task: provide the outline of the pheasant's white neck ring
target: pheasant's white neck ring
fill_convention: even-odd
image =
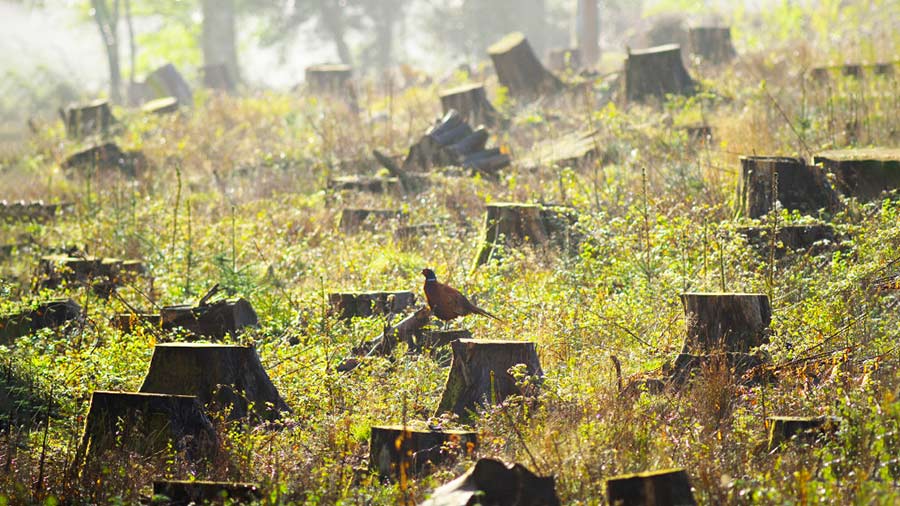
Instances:
[[[426,282],[436,282],[437,280],[436,275],[430,275],[432,276],[427,276],[425,279]]]

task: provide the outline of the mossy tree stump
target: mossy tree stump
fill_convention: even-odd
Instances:
[[[555,72],[574,71],[582,68],[581,59],[581,54],[579,48],[556,48],[547,51],[547,66],[550,70]]]
[[[607,504],[617,506],[681,506],[696,505],[687,473],[682,469],[668,469],[649,472],[638,473],[613,477],[606,480],[606,492]]]
[[[670,44],[639,50],[633,50],[628,53],[625,62],[625,95],[627,101],[642,101],[648,98],[653,97],[662,100],[667,94],[692,95],[695,90],[695,84],[685,68],[681,55],[681,46],[674,44]]]
[[[244,327],[254,327],[258,325],[258,317],[251,304],[243,298],[229,300],[222,300],[197,306],[185,305],[167,306],[162,308],[160,313],[162,330],[169,330],[182,328],[195,336],[219,340],[223,339],[226,334],[237,335]]]
[[[740,204],[742,212],[750,218],[758,218],[766,215],[773,207],[775,201],[780,202],[783,208],[809,214],[824,210],[828,212],[834,212],[840,209],[841,205],[836,193],[831,187],[823,171],[814,166],[808,166],[802,158],[758,156],[750,156],[740,158],[742,169],[741,175]],[[777,190],[777,194],[773,194],[773,190]]]
[[[522,391],[508,370],[518,364],[525,364],[527,375],[541,377],[543,373],[536,350],[535,344],[531,342],[467,339],[460,339],[450,343],[452,354],[451,366],[442,396],[436,414],[447,412],[455,413],[464,419],[469,419],[472,412],[479,406],[500,403],[510,395],[526,395],[532,393]]]
[[[149,370],[139,392],[196,396],[200,402],[217,410],[228,410],[230,420],[246,418],[249,414],[263,420],[276,420],[283,413],[291,411],[279,394],[262,365],[255,349],[249,346],[185,343],[168,343],[155,346]]]
[[[737,55],[732,43],[730,27],[724,26],[701,26],[689,28],[688,36],[690,43],[690,50],[692,54],[707,62],[715,65],[727,63],[734,59]]]
[[[482,458],[478,460],[475,465],[462,475],[435,490],[429,499],[420,506],[469,506],[475,504],[498,506],[559,506],[561,502],[555,491],[555,478],[551,476],[544,477],[539,476],[520,464],[509,465],[498,460]]]
[[[682,353],[707,354],[720,352],[745,353],[756,347],[768,342],[768,328],[771,322],[771,307],[767,294],[719,293],[683,293],[681,299],[684,306],[687,334]]]
[[[245,504],[254,503],[263,499],[263,495],[257,485],[249,483],[202,481],[165,480],[153,482],[153,497],[150,504],[154,506],[183,506],[207,504]]]
[[[432,467],[458,456],[472,456],[477,448],[477,434],[471,431],[455,430],[421,430],[398,426],[373,426],[371,430],[369,468],[373,471],[377,471],[381,478],[399,479],[402,471],[408,476],[424,474]]]
[[[329,293],[328,300],[332,312],[345,319],[356,317],[369,317],[375,315],[384,315],[401,312],[405,309],[415,305],[415,294],[410,291],[372,291],[370,292],[347,292]]]
[[[445,114],[452,110],[457,110],[465,120],[474,125],[483,124],[489,126],[496,124],[497,118],[497,112],[488,100],[484,85],[479,83],[469,83],[450,89],[442,90],[439,95],[443,110]]]
[[[817,224],[813,225],[797,225],[779,226],[775,232],[775,249],[774,254],[776,258],[781,258],[791,251],[806,251],[810,254],[816,255],[833,250],[838,238],[833,226],[826,224]],[[759,227],[741,227],[736,231],[745,237],[750,245],[762,253],[768,254],[772,247],[772,227],[761,226]]]
[[[144,98],[147,100],[169,97],[174,97],[180,105],[188,107],[193,106],[193,96],[191,88],[176,67],[172,63],[168,63],[152,71],[145,79],[147,89],[152,96]]]
[[[83,434],[75,456],[75,467],[80,468],[100,458],[105,451],[121,445],[122,449],[148,455],[165,451],[171,446],[178,452],[184,451],[187,458],[194,461],[213,456],[217,447],[217,434],[210,420],[206,415],[196,397],[188,396],[124,392],[96,391],[92,394],[90,406],[85,422]]]
[[[64,123],[67,136],[71,139],[80,139],[92,135],[107,135],[110,128],[116,121],[111,112],[109,102],[103,98],[86,104],[78,105],[71,105],[59,111]]]
[[[791,439],[795,439],[805,443],[812,443],[837,431],[841,422],[839,418],[831,416],[803,417],[781,416],[774,416],[767,419],[769,429],[768,450],[772,451]]]
[[[60,298],[42,302],[33,309],[11,314],[0,314],[0,344],[9,344],[15,339],[32,333],[44,328],[56,328],[70,321],[78,319],[82,316],[82,309],[74,300],[66,298]]]
[[[515,32],[507,35],[502,39],[488,48],[488,53],[491,58],[499,80],[500,84],[508,88],[511,96],[527,100],[532,100],[542,95],[550,94],[560,91],[563,87],[563,83],[544,67],[534,53],[523,33]]]
[[[862,201],[870,201],[881,197],[883,192],[900,189],[900,149],[870,148],[872,149],[859,149],[828,151],[819,153],[813,157],[814,164],[821,165],[836,176],[836,188],[843,194],[849,197],[855,197]]]
[[[228,68],[227,64],[221,63],[202,66],[201,70],[203,86],[209,89],[217,90],[231,93],[235,91],[236,87],[235,80]]]
[[[381,225],[394,221],[402,221],[406,216],[401,210],[361,208],[346,208],[342,210],[339,225],[339,229],[343,232],[349,234],[355,233],[365,230],[373,231]]]
[[[513,247],[527,243],[537,246],[539,245],[552,244],[561,248],[573,248],[584,238],[575,229],[576,215],[566,209],[536,204],[512,203],[494,203],[487,205],[484,224],[484,236],[482,245],[475,259],[474,268],[482,265],[493,259],[501,258],[500,250],[504,247]]]

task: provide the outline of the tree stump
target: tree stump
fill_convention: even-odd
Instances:
[[[168,63],[153,71],[146,77],[145,82],[151,95],[148,99],[173,97],[177,100],[179,104],[190,107],[193,103],[193,95],[190,87],[182,76],[173,64]]]
[[[826,170],[833,173],[836,177],[836,187],[844,196],[855,197],[861,201],[870,201],[880,198],[883,192],[900,189],[900,149],[870,148],[829,151],[821,152],[814,156],[813,163],[817,165],[821,164]]]
[[[773,451],[784,443],[795,438],[799,441],[809,444],[815,442],[823,437],[831,435],[838,430],[841,422],[839,418],[831,416],[803,417],[774,416],[767,419],[769,430],[768,451]]]
[[[687,95],[693,95],[695,88],[695,84],[685,68],[681,55],[681,46],[674,44],[670,44],[646,49],[629,51],[625,61],[625,93],[627,101],[642,101],[650,96],[664,101],[666,94]]]
[[[401,169],[375,151],[380,163],[394,173],[401,175],[415,171],[426,171],[436,167],[456,165],[493,177],[499,169],[506,167],[510,162],[509,156],[496,148],[487,149],[486,144],[489,136],[483,126],[473,130],[456,109],[451,109],[428,130],[422,138],[411,146]],[[404,187],[409,186],[404,181]]]
[[[418,349],[429,348],[435,348],[447,346],[455,341],[463,339],[472,340],[472,333],[466,329],[449,329],[447,330],[430,330],[423,333],[422,338],[416,341],[416,345]]]
[[[149,369],[139,392],[196,396],[203,405],[209,405],[216,410],[228,410],[228,420],[243,419],[252,414],[255,418],[269,421],[279,419],[282,413],[291,412],[266,373],[254,348],[248,346],[186,343],[169,343],[155,345]]]
[[[415,304],[415,294],[410,291],[373,291],[369,292],[345,292],[331,293],[327,296],[332,313],[337,314],[340,318],[347,319],[355,317],[370,317],[376,315],[386,315],[392,313],[399,313]]]
[[[94,172],[116,171],[131,177],[138,175],[146,166],[147,162],[142,152],[138,151],[124,151],[114,143],[110,142],[91,146],[80,150],[70,155],[62,162],[61,167],[68,170],[77,169],[90,169]]]
[[[330,178],[327,183],[327,188],[332,191],[339,192],[344,191],[363,192],[377,194],[396,192],[401,188],[400,180],[395,177],[373,176],[339,176]]]
[[[768,330],[771,320],[771,308],[768,296],[761,294],[686,293],[680,295],[684,306],[687,334],[682,353],[708,354],[719,352],[729,352],[748,353],[751,349],[768,342]]]
[[[467,339],[461,339],[451,343],[452,361],[447,381],[436,414],[449,411],[467,420],[478,406],[499,403],[509,396],[518,394],[525,395],[529,393],[521,391],[515,380],[507,371],[516,364],[525,364],[528,376],[543,376],[535,345],[531,342]]]
[[[153,329],[161,329],[161,319],[159,314],[145,313],[116,313],[110,320],[110,325],[114,328],[124,332],[132,332],[141,327]]]
[[[483,84],[477,83],[471,83],[444,90],[439,93],[444,114],[452,110],[458,110],[464,120],[474,125],[483,124],[489,126],[496,124],[497,120],[497,112],[488,100]]]
[[[102,99],[82,105],[71,105],[59,111],[65,126],[67,137],[71,139],[80,139],[92,135],[106,135],[111,127],[116,121],[111,112],[109,101]]]
[[[212,424],[195,396],[187,396],[126,392],[94,391],[85,423],[82,437],[75,456],[75,467],[81,468],[100,458],[104,451],[117,447],[145,455],[149,455],[166,451],[170,445],[177,451],[185,451],[188,460],[195,461],[215,454],[217,446],[217,434]]]
[[[327,95],[352,97],[353,76],[352,67],[342,64],[319,64],[310,66],[305,69],[305,80],[308,89],[313,92]]]
[[[66,298],[58,298],[39,303],[36,308],[17,313],[0,315],[0,344],[9,344],[15,339],[38,331],[44,328],[56,328],[70,321],[78,319],[82,316],[82,309],[74,300]]]
[[[550,70],[555,72],[576,71],[582,67],[580,50],[577,48],[556,48],[548,51],[547,56],[547,65]]]
[[[618,506],[679,506],[696,505],[687,473],[682,469],[668,469],[649,472],[638,473],[613,477],[606,480],[607,498],[607,504]]]
[[[485,232],[483,242],[474,264],[476,268],[493,259],[499,259],[502,255],[500,250],[505,247],[512,247],[526,243],[534,245],[552,244],[562,249],[576,249],[583,238],[575,229],[574,225],[577,221],[577,216],[565,209],[534,204],[510,203],[494,203],[487,206],[484,228]]]
[[[542,167],[552,168],[557,167],[570,167],[577,168],[587,163],[593,162],[597,157],[602,155],[599,151],[599,141],[596,137],[597,131],[584,130],[570,133],[557,138],[544,141],[537,143],[523,159],[520,164],[523,168],[530,170],[536,170]]]
[[[488,53],[491,58],[501,85],[507,87],[511,96],[522,99],[531,100],[543,95],[558,92],[563,88],[563,83],[543,66],[535,55],[525,36],[518,31],[507,35],[502,39],[488,48]]]
[[[35,201],[29,202],[21,201],[10,203],[4,200],[0,201],[0,220],[5,221],[27,221],[44,222],[56,217],[59,213],[67,210],[71,208],[73,204],[45,204],[41,201]]]
[[[833,250],[838,238],[834,228],[827,224],[818,224],[816,225],[791,225],[778,227],[776,232],[774,253],[776,258],[782,258],[791,251],[806,251],[812,255],[816,255]],[[738,233],[746,237],[748,243],[762,254],[767,254],[772,246],[771,227],[763,226],[759,227],[744,227],[737,229]]]
[[[707,62],[715,65],[727,63],[734,59],[737,55],[732,43],[730,27],[714,26],[703,26],[701,27],[694,27],[689,29],[688,36],[690,43],[691,54],[695,55]]]
[[[425,474],[433,467],[461,455],[472,456],[477,448],[477,434],[471,431],[455,430],[419,430],[401,426],[373,426],[371,429],[369,467],[373,471],[377,471],[381,478],[399,480],[402,472],[408,477]]]
[[[225,63],[206,65],[201,67],[202,81],[205,88],[222,91],[229,93],[235,92],[236,84],[234,78]]]
[[[226,334],[237,335],[244,327],[254,327],[258,325],[258,317],[250,303],[242,298],[231,300],[222,300],[207,304],[202,304],[197,306],[185,305],[167,306],[162,308],[160,313],[162,330],[171,330],[180,327],[197,337],[205,337],[215,340],[222,340]]]
[[[255,503],[263,499],[263,495],[256,484],[231,482],[164,480],[165,481],[153,481],[153,498],[149,504],[156,506],[183,506],[207,504],[246,504]]]
[[[475,465],[462,475],[435,490],[421,506],[469,506],[475,504],[498,506],[559,506],[561,503],[555,491],[555,478],[551,476],[545,477],[538,476],[520,464],[508,465],[498,460],[482,458],[478,460]]]
[[[789,210],[797,210],[804,213],[815,213],[822,209],[828,212],[834,212],[840,209],[841,204],[836,194],[829,184],[825,175],[819,168],[807,165],[802,158],[776,157],[741,157],[742,173],[740,191],[740,200],[742,212],[750,218],[758,218],[764,216],[771,210],[775,200],[781,203],[782,207]],[[773,198],[773,191],[777,186],[777,198]],[[777,184],[773,181],[773,177],[777,178]]]
[[[174,97],[164,97],[149,101],[142,105],[141,109],[144,113],[148,114],[163,115],[177,112],[180,106],[179,100]]]
[[[346,234],[352,234],[365,230],[374,231],[382,226],[387,222],[396,221],[402,221],[405,216],[403,212],[398,210],[374,209],[352,208],[347,208],[342,210],[339,225],[339,229]]]

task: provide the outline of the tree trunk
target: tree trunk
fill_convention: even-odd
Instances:
[[[353,63],[350,51],[345,39],[346,28],[341,8],[337,2],[326,1],[321,3],[321,7],[322,21],[326,29],[332,36],[334,40],[337,52],[341,62],[346,65],[352,65]]]
[[[654,97],[660,100],[664,100],[666,94],[692,95],[696,89],[694,83],[684,66],[681,55],[681,48],[677,45],[672,44],[640,50],[630,51],[626,57],[625,66],[625,82],[626,100],[631,101],[641,101],[647,98]]]
[[[517,32],[508,35],[487,49],[492,60],[501,85],[507,87],[511,96],[525,100],[533,100],[542,95],[554,93],[561,90],[563,86],[562,82],[545,68],[536,57],[524,35]]]
[[[836,188],[847,197],[855,197],[862,201],[870,201],[880,198],[883,192],[900,189],[900,149],[870,148],[872,149],[852,149],[821,152],[813,157],[814,164],[823,166],[825,170],[833,173],[836,177]]]
[[[823,209],[827,212],[834,212],[840,209],[841,205],[836,193],[831,187],[822,170],[814,166],[808,166],[802,158],[749,156],[741,158],[742,173],[741,177],[740,198],[742,213],[751,218],[758,218],[766,215],[772,208],[775,200],[781,203],[782,208],[813,214]],[[777,190],[777,198],[773,198],[773,190]]]
[[[228,73],[234,82],[240,82],[240,72],[237,55],[235,12],[235,0],[202,0],[202,7],[203,20],[202,27],[202,46],[204,66],[223,64],[228,68]]]
[[[618,476],[606,480],[607,496],[607,504],[626,506],[681,506],[696,505],[687,473],[682,469],[671,469]]]
[[[118,24],[119,18],[119,0],[113,0],[113,5],[111,11],[105,0],[91,0],[94,11],[94,18],[96,22],[106,51],[110,78],[110,98],[113,103],[121,103],[121,76],[119,52]]]
[[[594,66],[599,58],[599,46],[598,42],[599,36],[599,27],[598,0],[578,0],[578,10],[579,14],[578,21],[579,28],[578,33],[578,44],[580,52],[581,64],[589,68]]]
[[[688,35],[690,43],[690,50],[692,54],[713,65],[728,63],[736,57],[736,52],[732,44],[730,27],[706,26],[708,27],[694,27],[689,29]]]
[[[496,122],[497,112],[488,100],[483,84],[477,83],[471,83],[449,89],[443,90],[439,94],[444,114],[455,109],[460,113],[463,119],[473,125],[482,125],[493,126]],[[486,131],[483,140],[487,140]]]
[[[756,347],[768,342],[768,327],[771,321],[771,308],[768,296],[759,294],[683,293],[681,297],[685,312],[687,334],[682,353],[701,354],[708,354],[720,352],[730,352],[745,353]]]
[[[542,377],[543,373],[533,342],[463,339],[450,343],[453,355],[450,370],[441,400],[436,411],[436,416],[447,411],[454,413],[467,420],[479,406],[500,403],[507,397],[514,394],[527,395],[533,392],[519,390],[515,379],[506,371],[518,364],[525,364],[527,375]]]
[[[279,394],[262,365],[255,349],[249,346],[202,344],[168,343],[155,346],[149,369],[139,392],[196,396],[203,405],[211,405],[213,410],[228,410],[228,420],[240,420],[252,415],[255,420],[274,420],[291,411]]]
[[[552,506],[562,504],[555,491],[555,478],[551,476],[545,477],[538,476],[520,464],[509,465],[497,460],[482,458],[464,474],[435,490],[421,506],[468,506],[476,504],[496,506]]]
[[[369,469],[378,472],[380,477],[400,481],[401,472],[407,477],[424,474],[433,467],[461,455],[473,455],[477,446],[477,434],[471,431],[455,430],[421,430],[406,428],[399,426],[371,426],[369,461]]]

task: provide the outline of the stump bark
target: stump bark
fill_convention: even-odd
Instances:
[[[563,87],[563,83],[543,66],[535,55],[525,36],[519,32],[513,32],[488,48],[488,53],[491,58],[501,85],[507,87],[511,96],[526,100],[532,100],[542,95],[550,94],[560,91]]]
[[[813,163],[819,165],[836,176],[836,187],[844,196],[855,197],[861,201],[869,201],[881,198],[883,192],[900,189],[900,149],[870,148],[872,149],[858,149],[829,151],[821,152],[814,156]]]
[[[776,157],[754,157],[741,157],[742,173],[740,191],[740,200],[742,212],[750,218],[758,218],[764,216],[771,210],[775,200],[781,203],[782,207],[789,210],[797,210],[804,213],[815,213],[822,209],[828,212],[834,212],[840,209],[841,205],[839,200],[824,174],[819,168],[807,165],[802,158]],[[777,190],[777,197],[773,199],[773,190]]]
[[[607,504],[618,506],[684,506],[697,504],[693,496],[689,479],[687,473],[682,469],[669,469],[618,476],[606,480],[607,498]]]
[[[821,438],[832,434],[838,430],[841,422],[839,418],[831,416],[803,417],[781,416],[774,416],[767,419],[769,427],[768,450],[771,452],[786,442],[795,438],[804,443],[813,443]]]
[[[688,36],[690,43],[690,49],[692,54],[707,62],[715,65],[727,63],[734,59],[737,55],[732,43],[730,27],[714,26],[702,26],[700,27],[694,27],[689,29]]]
[[[403,220],[405,216],[403,212],[398,210],[376,209],[350,208],[342,209],[339,225],[339,229],[346,234],[352,234],[365,230],[374,231],[386,222]]]
[[[427,473],[431,468],[460,456],[472,456],[477,448],[477,434],[471,431],[455,430],[421,430],[400,426],[373,426],[371,430],[369,460],[369,469],[377,472],[381,478],[399,480],[402,471],[407,477]]]
[[[163,480],[165,481],[153,481],[153,498],[149,504],[156,506],[182,506],[214,504],[250,504],[263,499],[263,495],[257,485],[249,483],[202,481]]]
[[[210,89],[223,91],[229,93],[235,92],[236,84],[234,78],[229,70],[227,65],[223,63],[216,64],[206,65],[201,68],[202,79],[204,87]]]
[[[511,395],[525,395],[531,393],[521,391],[515,380],[507,371],[516,364],[525,364],[528,376],[544,376],[533,342],[463,339],[451,343],[452,359],[449,375],[436,414],[449,411],[467,420],[471,418],[471,413],[479,406],[499,403]]]
[[[497,112],[488,100],[483,84],[477,83],[471,83],[444,90],[439,93],[444,115],[451,110],[458,110],[464,120],[474,125],[483,124],[489,126],[496,124],[497,120]]]
[[[693,354],[707,354],[719,352],[727,352],[748,353],[751,349],[768,342],[768,330],[771,320],[771,308],[768,296],[761,294],[684,293],[680,296],[684,306],[687,334],[682,353]]]
[[[512,247],[525,243],[536,245],[552,244],[563,249],[575,247],[583,238],[575,229],[574,225],[577,221],[577,216],[565,209],[535,204],[509,203],[496,203],[487,205],[484,226],[484,238],[478,254],[475,259],[474,268],[482,265],[493,259],[499,259],[503,254],[499,251],[506,247]]]
[[[663,100],[667,94],[692,95],[695,90],[695,84],[685,68],[681,55],[681,46],[670,44],[646,49],[630,51],[626,57],[625,66],[625,93],[627,101],[642,101],[650,97]]]
[[[548,51],[547,56],[547,65],[550,70],[555,72],[576,71],[582,67],[580,50],[577,48],[556,48]]]
[[[81,105],[71,105],[59,111],[65,126],[67,136],[71,139],[79,139],[93,135],[106,135],[111,127],[116,121],[111,112],[109,101],[102,99]]]
[[[774,253],[776,258],[781,258],[792,251],[805,251],[812,255],[818,255],[833,250],[837,244],[838,238],[834,228],[830,225],[823,224],[815,225],[791,225],[778,227],[775,236],[775,249]],[[747,239],[748,243],[761,253],[767,254],[772,246],[771,227],[760,226],[762,227],[741,227],[736,231]]]
[[[244,327],[254,327],[258,325],[258,317],[250,303],[245,298],[230,300],[222,300],[196,306],[186,305],[166,306],[161,309],[160,316],[163,330],[171,330],[177,328],[182,328],[197,337],[205,337],[215,340],[222,340],[226,334],[237,335]]]
[[[217,435],[212,423],[203,411],[196,397],[186,396],[124,392],[94,391],[85,423],[82,437],[75,456],[75,466],[80,469],[101,457],[104,451],[117,447],[121,444],[122,449],[148,455],[166,451],[169,446],[180,452],[184,451],[189,460],[194,461],[213,456],[217,447]]]
[[[341,318],[347,319],[355,317],[368,317],[376,315],[386,315],[392,313],[399,313],[415,304],[415,294],[410,291],[373,291],[369,292],[345,292],[329,293],[328,298],[329,305],[333,314],[337,314]]]
[[[145,100],[169,97],[174,97],[180,105],[190,107],[193,103],[193,95],[190,87],[175,66],[171,63],[167,63],[161,67],[157,68],[146,77],[145,81],[147,88],[151,95],[150,97],[146,97]]]
[[[17,313],[0,315],[0,344],[10,344],[15,339],[38,331],[44,328],[56,328],[70,321],[78,319],[82,316],[82,309],[74,300],[66,298],[60,298],[41,302],[35,308]]]
[[[61,167],[68,170],[77,169],[90,169],[95,172],[118,171],[130,177],[137,175],[146,165],[146,159],[141,151],[124,151],[114,143],[109,142],[101,144],[89,146],[70,155],[62,162]]]
[[[252,415],[255,419],[272,421],[291,411],[280,395],[264,369],[254,348],[248,346],[185,343],[168,343],[155,346],[149,369],[139,392],[196,396],[199,401],[215,410],[228,410],[228,420],[242,419]]]
[[[475,504],[495,506],[559,506],[561,503],[555,491],[555,478],[551,476],[545,477],[538,476],[520,464],[509,465],[495,459],[479,459],[474,466],[461,476],[435,490],[429,499],[420,506],[469,506]]]

